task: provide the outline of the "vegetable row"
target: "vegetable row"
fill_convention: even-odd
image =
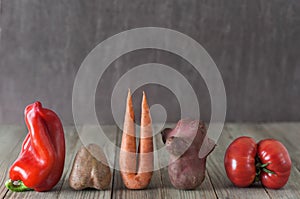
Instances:
[[[28,130],[28,134],[23,142],[20,154],[9,170],[9,179],[6,183],[6,187],[12,191],[18,192],[32,190],[40,192],[51,190],[61,178],[64,166],[65,156],[65,141],[62,123],[56,113],[49,109],[43,107],[39,101],[25,107],[25,120]],[[233,184],[239,187],[246,187],[261,180],[262,185],[268,188],[279,189],[287,183],[291,169],[291,160],[287,150],[282,143],[273,139],[267,139],[256,143],[253,138],[242,136],[233,141],[226,150],[224,160],[225,169],[228,177]],[[169,154],[168,174],[171,182],[176,189],[195,189],[202,183],[205,177],[206,159],[216,146],[213,140],[208,138],[205,124],[198,120],[184,119],[179,121],[174,129],[166,129],[161,132],[162,140]],[[141,125],[138,151],[136,146],[135,117],[131,94],[129,90],[127,99],[119,162],[121,175],[124,185],[129,189],[146,189],[152,178],[154,166],[152,121],[145,93],[143,92],[141,108]],[[81,190],[87,188],[92,188],[103,190],[109,187],[112,176],[106,157],[101,148],[94,143],[80,148],[75,157],[69,179],[69,186],[76,190]]]

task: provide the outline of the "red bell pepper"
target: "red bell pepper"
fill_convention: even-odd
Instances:
[[[53,188],[57,184],[61,177],[63,170],[65,158],[65,142],[62,124],[58,116],[52,111],[42,107],[41,102],[36,102],[27,106],[25,110],[25,121],[29,132],[24,140],[20,154],[16,161],[14,162],[9,171],[10,180],[6,181],[6,187],[13,191],[23,191],[33,189],[36,191],[47,191]]]

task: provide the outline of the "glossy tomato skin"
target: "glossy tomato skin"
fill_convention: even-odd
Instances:
[[[265,187],[274,189],[278,189],[284,186],[287,182],[289,178],[291,169],[291,160],[288,152],[284,145],[278,141],[274,139],[265,139],[267,140],[263,140],[258,143],[258,148],[257,150],[258,156],[262,164],[264,164],[269,163],[266,169],[270,170],[270,171],[274,172],[273,174],[262,171],[260,178],[262,183]]]
[[[255,159],[257,151],[257,145],[254,139],[249,137],[243,136],[234,140],[229,146],[226,151],[224,159],[224,163],[226,172],[228,177],[232,183],[239,187],[246,187],[250,185],[254,182],[256,174]]]

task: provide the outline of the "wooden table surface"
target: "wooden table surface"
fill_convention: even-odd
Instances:
[[[300,198],[300,123],[279,123],[257,124],[230,124],[225,125],[224,129],[215,149],[212,154],[208,157],[206,177],[201,186],[195,190],[184,191],[173,188],[169,181],[167,169],[166,167],[154,172],[150,185],[146,190],[127,190],[124,186],[120,177],[119,171],[113,170],[113,178],[109,190],[101,191],[90,189],[82,191],[75,191],[70,188],[68,184],[68,178],[75,154],[77,150],[82,144],[74,127],[65,127],[66,144],[67,152],[64,171],[61,179],[54,189],[48,192],[40,193],[31,191],[20,193],[14,193],[7,190],[4,184],[8,177],[8,169],[17,156],[20,150],[22,142],[27,132],[26,127],[6,126],[0,126],[0,198],[100,198],[256,198]],[[260,184],[256,184],[248,188],[236,188],[227,178],[223,164],[223,160],[226,147],[230,144],[232,140],[243,135],[251,136],[257,140],[271,137],[279,140],[286,146],[290,154],[293,164],[290,178],[286,186],[279,190],[264,189]],[[108,138],[114,143],[119,145],[122,132],[115,126],[105,126],[104,130]],[[160,139],[160,135],[155,135],[155,144],[156,148],[160,148],[163,144]],[[118,154],[111,154],[110,160],[114,162],[118,162]],[[87,132],[92,132],[96,128],[90,127],[86,127],[81,130]],[[167,157],[156,157],[156,161],[166,160]],[[89,140],[84,140],[85,143]]]

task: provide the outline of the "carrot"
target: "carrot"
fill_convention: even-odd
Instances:
[[[119,163],[120,163],[120,168],[121,176],[125,185],[129,189],[143,189],[147,187],[150,182],[152,176],[153,170],[153,146],[152,129],[152,125],[150,113],[149,108],[147,102],[145,93],[143,92],[141,120],[140,141],[138,157],[139,157],[138,165],[137,166],[136,143],[135,129],[134,118],[134,114],[131,95],[129,89],[127,100],[125,116],[123,131]]]

